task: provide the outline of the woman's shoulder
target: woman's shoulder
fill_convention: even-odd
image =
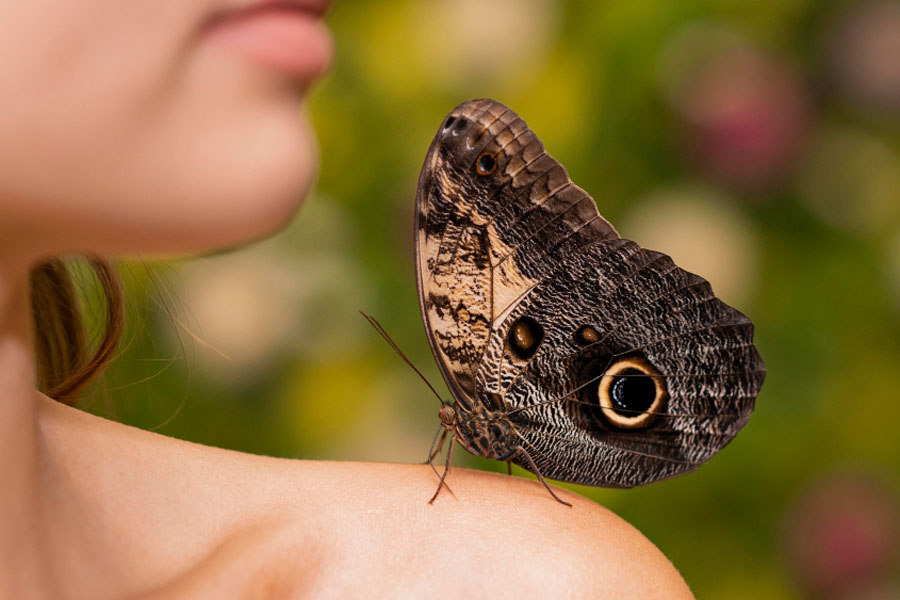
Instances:
[[[681,576],[661,552],[635,528],[604,507],[570,491],[555,488],[556,493],[573,506],[566,506],[553,499],[538,481],[453,467],[447,479],[453,493],[443,490],[432,505],[428,502],[437,486],[437,476],[428,466],[373,463],[323,463],[311,465],[318,474],[310,479],[328,486],[332,491],[327,494],[335,509],[321,516],[339,553],[331,557],[334,585],[347,586],[347,596],[355,596],[376,582],[384,596],[393,596],[397,590],[410,590],[409,597],[427,597],[445,594],[481,597],[692,597]]]
[[[570,491],[555,489],[572,507],[557,503],[537,481],[453,467],[447,479],[452,493],[444,489],[432,505],[427,503],[437,486],[437,476],[428,466],[416,465],[295,460],[257,456],[179,441],[64,409],[70,438],[82,457],[81,468],[92,468],[95,493],[132,507],[120,526],[146,537],[146,555],[175,558],[155,565],[163,594],[189,597],[226,589],[230,597],[336,596],[341,597],[434,597],[449,594],[509,597],[553,595],[600,597],[692,597],[675,568],[647,538],[609,510]]]

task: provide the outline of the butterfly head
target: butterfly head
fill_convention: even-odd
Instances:
[[[448,403],[443,403],[439,411],[439,418],[441,422],[446,428],[454,428],[458,420],[457,415],[457,410],[455,406]]]

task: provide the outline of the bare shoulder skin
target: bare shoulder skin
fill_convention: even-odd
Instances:
[[[101,581],[111,573],[127,574],[136,597],[273,597],[536,597],[548,594],[598,598],[692,598],[680,575],[658,549],[634,528],[599,505],[566,490],[555,489],[573,508],[556,503],[537,482],[454,467],[449,480],[455,495],[443,492],[432,506],[427,503],[437,479],[428,466],[273,459],[191,444],[106,421],[42,399],[41,430],[60,485],[68,489],[66,496],[82,499],[98,517],[87,522],[77,513],[88,506],[66,503],[52,512],[72,535],[106,539],[113,545],[88,561],[94,573],[81,572],[78,581]],[[73,544],[59,548],[59,567],[77,569],[85,547]]]

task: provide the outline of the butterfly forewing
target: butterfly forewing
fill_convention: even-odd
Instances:
[[[545,152],[542,144],[519,116],[503,105],[490,100],[473,100],[460,105],[446,117],[429,149],[419,180],[415,215],[417,280],[421,308],[432,349],[452,390],[474,395],[474,375],[495,321],[535,283],[548,254],[564,251],[587,237],[617,236],[611,226],[601,217],[589,195],[572,184],[564,168]],[[489,175],[479,172],[479,158],[489,156],[493,164]]]

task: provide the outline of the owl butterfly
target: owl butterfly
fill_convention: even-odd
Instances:
[[[442,404],[439,415],[444,431],[434,459],[449,431],[451,438],[446,467],[432,502],[444,484],[454,440],[474,454],[519,465],[540,477],[593,486],[634,487],[694,469],[727,444],[748,420],[765,375],[764,364],[752,342],[753,326],[746,316],[716,299],[707,280],[678,268],[669,257],[622,238],[599,213],[593,198],[571,181],[564,167],[547,153],[539,139],[518,115],[498,101],[479,99],[461,103],[444,119],[428,150],[419,178],[415,209],[416,274],[421,311],[431,348],[455,402]]]

